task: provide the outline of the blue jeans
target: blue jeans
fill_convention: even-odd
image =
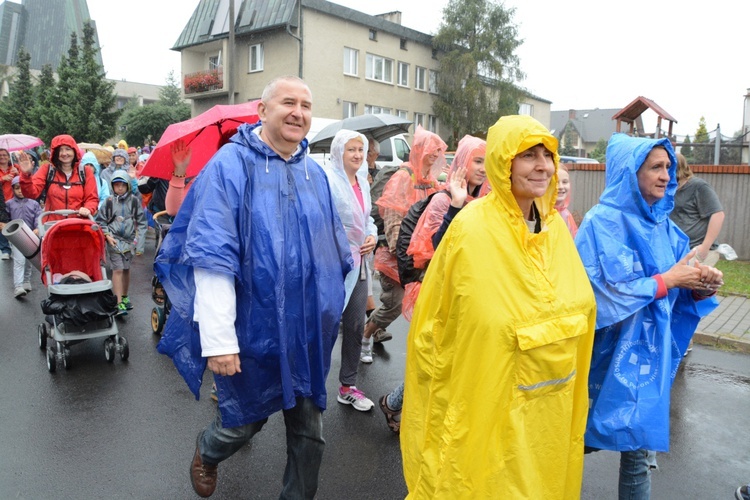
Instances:
[[[310,399],[298,397],[294,408],[283,411],[286,428],[287,452],[287,462],[283,480],[283,489],[279,499],[313,499],[318,488],[319,470],[325,445],[322,435],[322,411]],[[228,458],[245,445],[267,423],[266,419],[239,427],[229,428],[222,428],[220,413],[217,408],[216,417],[199,435],[198,444],[203,464],[215,465]]]
[[[620,468],[619,475],[619,500],[649,500],[651,489],[651,471],[657,469],[656,458],[655,452],[646,450],[634,450],[636,451],[621,452]]]
[[[1,234],[0,235],[0,252],[10,255],[11,253],[11,247],[9,242],[6,237]]]

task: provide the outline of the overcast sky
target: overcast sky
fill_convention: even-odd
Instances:
[[[750,87],[750,39],[747,26],[750,21],[750,1],[722,0],[693,4],[668,0],[629,0],[625,2],[604,2],[600,0],[506,0],[504,6],[516,9],[514,20],[525,43],[517,50],[526,79],[521,83],[534,95],[550,101],[552,110],[611,108],[622,108],[640,95],[652,99],[677,120],[674,131],[678,134],[693,136],[701,116],[705,117],[708,130],[713,131],[720,122],[723,135],[730,136],[741,129],[744,97]],[[162,85],[171,69],[180,74],[180,54],[170,50],[197,5],[198,0],[88,0],[90,14],[97,24],[105,69],[109,78]],[[401,10],[403,25],[430,34],[437,32],[447,0],[335,0],[340,4],[371,14]],[[647,115],[646,128],[653,127]]]

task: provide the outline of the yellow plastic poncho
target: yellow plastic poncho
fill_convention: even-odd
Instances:
[[[492,192],[468,205],[455,218],[437,250],[423,282],[408,337],[404,403],[401,427],[401,443],[404,472],[410,499],[513,498],[579,499],[583,469],[583,441],[588,405],[587,382],[595,322],[594,295],[565,223],[555,209],[557,174],[552,178],[545,197],[535,200],[544,224],[541,233],[531,234],[510,188],[510,162],[516,154],[541,143],[551,151],[557,151],[557,140],[537,121],[527,116],[504,116],[488,131],[486,169]]]

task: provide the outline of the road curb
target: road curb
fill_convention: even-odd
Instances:
[[[727,349],[727,348],[745,353],[750,354],[750,343],[747,339],[736,337],[738,336],[728,333],[708,333],[696,331],[693,337],[694,342],[701,345],[717,347]]]

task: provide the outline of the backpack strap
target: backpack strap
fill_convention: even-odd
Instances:
[[[56,173],[56,169],[51,162],[48,165],[48,172],[45,181],[45,185],[42,191],[37,199],[42,205],[46,200],[47,193],[50,185],[53,181]]]

